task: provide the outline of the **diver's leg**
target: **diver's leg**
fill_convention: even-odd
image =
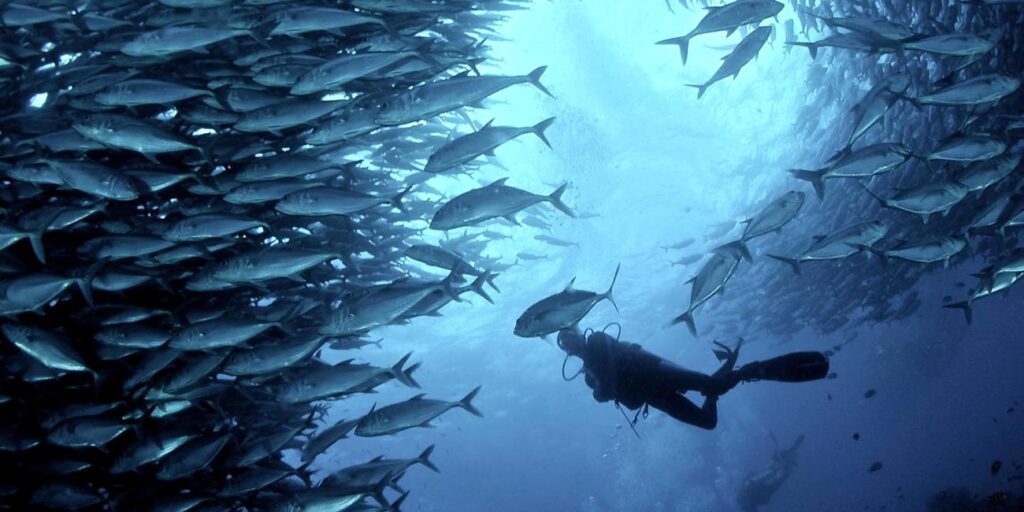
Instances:
[[[699,392],[705,395],[720,395],[732,388],[735,384],[730,367],[724,371],[720,370],[713,376],[687,369],[667,361],[662,361],[659,365],[657,373],[659,381],[674,390],[680,392],[691,390]]]
[[[714,395],[706,397],[702,408],[698,407],[690,400],[681,394],[677,393],[668,393],[655,396],[648,400],[649,405],[664,412],[676,420],[708,430],[714,429],[717,425],[717,404],[718,396]]]

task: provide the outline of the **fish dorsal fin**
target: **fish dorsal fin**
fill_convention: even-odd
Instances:
[[[565,292],[574,290],[573,289],[573,285],[575,281],[576,277],[574,276],[565,287],[563,290]]]
[[[816,241],[820,241],[826,238],[826,235],[815,235],[811,237]]]
[[[425,393],[421,393],[421,394],[416,395],[409,399],[411,401],[418,401],[422,400],[425,395]]]
[[[488,187],[503,186],[507,180],[508,178],[509,177],[504,177],[493,182],[486,186]]]
[[[685,281],[685,284],[687,284],[695,282],[696,278],[696,276],[695,276]]]
[[[467,77],[469,74],[471,70],[465,70],[451,77],[452,78],[456,78]]]
[[[713,12],[718,10],[722,8],[722,6],[705,6],[704,9],[710,12]]]
[[[373,462],[378,462],[384,460],[384,456],[382,455],[375,457],[369,461],[372,463]]]
[[[491,126],[494,121],[494,118],[492,118],[482,127],[477,131],[481,131]]]

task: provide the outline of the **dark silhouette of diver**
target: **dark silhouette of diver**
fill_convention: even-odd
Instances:
[[[724,364],[713,374],[709,375],[683,368],[645,350],[637,344],[618,340],[604,332],[596,331],[587,336],[575,329],[564,329],[559,332],[557,340],[559,346],[567,355],[582,358],[586,384],[593,390],[593,397],[599,402],[613,401],[633,411],[648,405],[662,411],[679,421],[710,430],[717,426],[717,399],[742,381],[769,380],[791,382],[802,382],[824,378],[828,374],[829,362],[825,355],[818,352],[796,352],[768,360],[750,363],[738,369],[734,369],[739,352],[739,344],[734,350],[716,342],[719,349],[714,352]],[[704,404],[699,407],[683,395],[688,391],[697,391],[705,396]]]
[[[804,435],[799,435],[791,447],[785,450],[779,450],[777,443],[773,435],[772,440],[776,445],[771,466],[766,470],[750,477],[743,483],[737,496],[737,502],[743,512],[757,512],[758,508],[768,504],[770,500],[788,478],[797,464],[797,451],[804,439]]]

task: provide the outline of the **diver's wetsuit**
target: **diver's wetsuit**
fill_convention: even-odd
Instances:
[[[717,424],[717,397],[732,388],[738,380],[726,376],[716,377],[686,369],[646,351],[637,344],[616,340],[603,332],[596,332],[584,341],[583,335],[575,331],[565,330],[559,333],[559,344],[572,355],[580,357],[584,363],[585,382],[593,391],[593,397],[600,402],[614,400],[627,408],[635,410],[647,404],[668,414],[679,421],[707,429],[714,429]],[[683,395],[686,391],[698,391],[706,396],[703,406],[699,407]],[[571,346],[581,348],[577,350],[567,349]]]
[[[720,345],[719,355],[724,361],[723,366],[712,376],[683,368],[645,350],[637,344],[617,340],[602,332],[596,332],[587,337],[572,328],[559,331],[558,345],[569,354],[582,358],[586,384],[593,389],[593,397],[600,402],[612,400],[630,409],[638,409],[646,404],[662,411],[679,421],[710,430],[717,426],[717,399],[741,381],[770,380],[789,382],[801,382],[820,379],[826,376],[829,366],[827,356],[818,352],[795,352],[764,361],[753,362],[733,371],[739,350],[729,350]],[[688,391],[697,391],[706,397],[700,408],[683,394]]]

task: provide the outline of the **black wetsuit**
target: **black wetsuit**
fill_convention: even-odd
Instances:
[[[651,353],[634,343],[619,341],[602,332],[595,332],[585,339],[578,331],[566,329],[559,333],[559,345],[570,354],[582,358],[586,384],[593,389],[593,397],[600,402],[614,401],[632,410],[648,405],[664,412],[679,421],[710,430],[717,426],[717,398],[742,381],[769,380],[788,382],[803,382],[825,378],[829,367],[828,358],[820,352],[795,352],[763,361],[756,361],[734,370],[738,349],[730,350],[721,345],[722,350],[717,352],[725,364],[713,376],[686,369]],[[699,407],[683,395],[688,391],[696,391],[706,396],[703,405]]]
[[[707,429],[714,429],[717,424],[717,399],[719,394],[732,387],[726,380],[683,368],[645,350],[638,344],[617,340],[606,334],[597,331],[589,337],[580,352],[573,354],[583,359],[585,380],[588,386],[593,389],[593,397],[600,402],[614,401],[632,410],[638,409],[646,404],[662,411],[680,421]],[[682,394],[688,391],[697,391],[706,395],[703,406],[699,407]]]

